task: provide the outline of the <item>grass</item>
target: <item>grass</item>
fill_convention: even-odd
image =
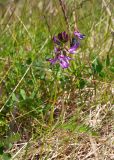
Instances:
[[[108,0],[96,1],[98,0],[88,1],[90,0],[80,1],[66,0],[67,16],[72,32],[74,26],[73,11],[76,11],[77,25],[80,31],[86,35],[86,38],[82,41],[80,49],[77,50],[77,54],[73,55],[74,61],[72,61],[68,69],[61,69],[59,65],[51,66],[45,59],[52,57],[53,47],[52,36],[68,29],[59,1],[54,0],[52,1],[32,1],[26,0],[24,1],[7,2],[6,4],[0,1],[1,12],[0,31],[0,103],[0,158],[4,160],[12,159],[13,160],[24,160],[22,159],[31,160],[43,159],[52,160],[68,160],[72,159],[76,160],[80,159],[87,160],[114,160],[114,154],[113,150],[114,144],[114,134],[113,136],[114,126],[113,110],[114,104],[114,76],[113,35],[114,29],[113,12],[113,2]]]

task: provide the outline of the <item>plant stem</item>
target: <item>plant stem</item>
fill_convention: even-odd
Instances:
[[[65,5],[63,0],[59,0],[60,5],[63,13],[66,24],[69,34],[70,32],[70,27],[68,19],[66,12],[66,10]]]

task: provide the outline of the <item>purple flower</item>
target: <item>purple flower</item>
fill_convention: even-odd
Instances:
[[[68,50],[70,54],[71,53],[74,54],[77,49],[78,48],[80,44],[77,40],[77,39],[73,37],[70,44],[70,49]]]
[[[85,35],[80,33],[79,31],[75,31],[74,34],[76,36],[80,39],[82,39],[86,36]]]
[[[68,49],[69,53],[72,53],[73,55],[79,46],[79,43],[75,44],[74,46],[70,47],[69,51]]]
[[[58,34],[58,39],[62,42],[67,42],[68,40],[68,35],[65,31]]]
[[[46,60],[48,61],[52,64],[55,64],[57,61],[58,60],[56,56],[55,58],[51,59],[52,58],[48,59]]]
[[[71,60],[71,58],[67,56],[63,55],[59,55],[58,58],[60,65],[62,68],[68,68],[69,66],[69,60]]]
[[[68,40],[68,35],[65,31],[60,33],[59,32],[58,36],[54,36],[53,38],[53,42],[58,45],[62,44],[61,43],[61,42],[66,43]]]
[[[58,34],[58,35],[53,37],[53,41],[57,46],[54,47],[54,50],[55,54],[54,58],[47,59],[47,61],[48,61],[53,65],[57,63],[59,63],[62,68],[65,69],[63,68],[68,68],[70,63],[68,62],[73,58],[71,58],[68,56],[66,55],[69,53],[74,54],[79,46],[80,46],[80,40],[84,38],[85,36],[85,35],[80,33],[79,31],[75,31],[74,34],[75,35],[71,38],[70,39],[68,35],[65,31]],[[70,42],[70,48],[68,48],[68,45],[67,47],[66,42]]]
[[[67,56],[60,54],[61,55],[57,55],[55,58],[51,59],[48,59],[48,61],[52,64],[56,64],[54,63],[58,62],[62,68],[68,68],[69,66],[69,60],[71,60],[71,58]]]

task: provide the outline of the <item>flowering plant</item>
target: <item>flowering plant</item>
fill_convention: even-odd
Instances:
[[[58,34],[58,35],[53,37],[53,41],[55,45],[54,51],[55,55],[55,57],[53,58],[48,59],[48,60],[52,65],[56,63],[59,63],[62,68],[68,68],[70,64],[69,61],[73,59],[67,55],[69,54],[73,54],[77,52],[75,51],[79,48],[80,44],[80,40],[82,40],[85,36],[85,35],[80,33],[79,31],[75,31],[71,39],[68,34],[65,31]],[[70,42],[70,47],[68,47],[68,43]]]

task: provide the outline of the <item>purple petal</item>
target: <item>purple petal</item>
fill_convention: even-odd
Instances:
[[[71,60],[74,59],[68,56],[66,56],[66,57],[67,60]]]
[[[68,68],[69,67],[69,63],[64,60],[61,60],[60,62],[60,66],[63,68]]]
[[[59,63],[60,61],[60,66],[63,68],[68,68],[69,66],[69,61],[71,58],[67,56],[61,55],[58,57]]]
[[[57,44],[58,45],[60,45],[60,42],[56,36],[53,37],[53,42]]]
[[[48,61],[52,64],[55,64],[58,59],[56,58],[58,57],[51,59],[46,60]]]
[[[70,47],[69,51],[68,49],[69,53],[74,54],[77,49],[79,46],[79,41],[78,44],[77,42],[74,46]]]
[[[68,40],[68,34],[64,31],[63,33],[62,31],[63,39],[66,43]]]
[[[71,47],[72,47],[78,43],[79,43],[76,37],[74,37],[71,39],[70,46]]]
[[[74,34],[76,36],[80,39],[82,39],[86,36],[85,35],[80,33],[81,32],[75,31]]]
[[[60,52],[60,48],[55,47],[54,50],[55,54],[56,53]]]
[[[63,40],[62,33],[59,33],[58,36],[58,38],[61,42]]]

